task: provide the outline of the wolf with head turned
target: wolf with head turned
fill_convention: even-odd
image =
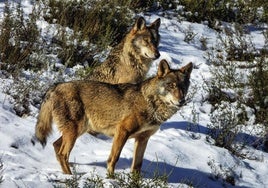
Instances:
[[[158,49],[160,38],[159,32],[160,22],[159,18],[152,23],[148,26],[146,26],[146,22],[143,17],[139,17],[136,21],[134,25],[119,44],[115,47],[114,47],[105,61],[93,69],[86,78],[86,80],[92,80],[115,84],[122,83],[138,83],[144,79],[153,61],[161,56]]]

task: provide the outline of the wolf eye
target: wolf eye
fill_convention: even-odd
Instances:
[[[150,43],[149,40],[150,39],[145,38],[143,41],[144,46],[145,45],[148,45]]]
[[[177,84],[175,83],[168,83],[167,85],[168,87],[173,89],[177,87]]]

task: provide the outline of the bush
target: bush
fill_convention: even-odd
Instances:
[[[266,152],[268,152],[268,78],[268,58],[267,54],[266,54],[261,56],[261,57],[256,59],[256,66],[251,72],[249,78],[249,85],[251,90],[251,94],[247,101],[247,105],[254,109],[254,113],[256,117],[256,123],[258,123],[262,125],[264,125],[265,129],[262,136],[263,138],[263,147]]]
[[[168,188],[167,177],[166,175],[160,175],[156,172],[154,176],[150,179],[146,179],[142,178],[140,174],[134,173],[127,173],[123,172],[117,173],[116,172],[114,180],[110,181],[97,175],[93,172],[92,172],[90,177],[86,178],[83,182],[83,187],[86,188],[94,188],[96,187],[100,188],[107,187],[104,185],[110,184],[110,186],[117,188],[148,188],[155,187]],[[63,185],[64,183],[64,187],[76,187],[82,184],[78,183],[81,181],[81,176],[79,175],[75,172],[73,176],[71,178],[64,180],[66,181],[60,184]],[[61,187],[60,185],[56,185],[57,187]]]
[[[122,39],[128,28],[133,22],[133,14],[129,8],[130,6],[130,1],[120,1],[114,0],[110,1],[100,0],[89,0],[81,1],[77,0],[71,1],[66,1],[51,0],[47,1],[44,1],[45,12],[44,16],[45,20],[52,24],[59,24],[59,33],[53,38],[52,42],[58,46],[59,46],[58,57],[61,59],[62,63],[69,67],[73,67],[77,64],[82,64],[86,62],[90,65],[94,65],[94,56],[107,49],[108,46],[113,46],[119,43]],[[69,30],[65,28],[70,28]]]
[[[214,59],[213,65],[217,62],[218,65],[215,66],[211,65],[210,71],[212,75],[210,80],[208,81],[205,80],[205,84],[206,84],[204,89],[208,92],[207,100],[214,106],[221,104],[222,101],[225,101],[231,103],[235,102],[238,99],[236,91],[241,93],[241,87],[243,84],[240,79],[241,78],[237,68],[236,64],[231,62],[226,61],[226,63],[223,59],[219,58],[221,59]]]
[[[220,36],[219,41],[221,46],[212,48],[208,53],[207,59],[209,64],[211,64],[211,77],[209,81],[205,81],[205,88],[208,93],[207,100],[213,105],[211,117],[211,124],[207,127],[211,128],[209,134],[215,141],[215,145],[226,148],[238,156],[245,157],[240,151],[244,148],[245,144],[251,144],[247,137],[241,138],[238,145],[238,135],[241,131],[241,126],[247,126],[247,124],[260,124],[267,128],[262,133],[264,150],[267,150],[268,142],[267,120],[268,114],[268,87],[267,89],[268,82],[267,78],[268,74],[267,52],[266,47],[260,50],[256,50],[251,40],[244,36],[241,29],[238,27],[234,27],[235,31],[225,30],[229,33],[224,37]]]
[[[241,24],[256,23],[262,22],[267,23],[268,13],[267,15],[268,2],[264,0],[256,0],[258,1],[252,0],[246,1],[238,0],[240,1],[226,0],[202,0],[198,1],[194,0],[181,0],[180,3],[184,8],[184,10],[182,13],[189,21],[193,22],[197,22],[208,21],[208,25],[213,29],[218,23],[218,21],[231,22],[236,22]]]
[[[40,55],[42,51],[40,39],[40,33],[37,27],[36,22],[38,15],[34,7],[32,14],[27,17],[23,11],[21,3],[13,4],[8,1],[6,1],[4,9],[4,17],[1,23],[0,36],[0,67],[1,71],[5,76],[14,79],[10,84],[6,84],[4,88],[4,92],[12,97],[10,99],[13,105],[13,109],[17,115],[21,116],[25,115],[29,115],[31,111],[30,105],[36,103],[36,99],[39,95],[37,94],[40,88],[37,83],[34,83],[34,81],[29,79],[23,72],[27,70],[30,71],[37,71],[41,69],[46,65],[43,61],[39,61],[40,59]]]
[[[227,101],[231,103],[239,100],[240,103],[245,103],[245,92],[244,88],[248,88],[247,78],[244,74],[245,70],[250,70],[255,67],[253,61],[260,56],[259,50],[256,50],[250,38],[246,37],[243,30],[238,26],[233,28],[233,32],[231,29],[226,29],[224,34],[218,34],[218,42],[217,46],[210,48],[207,52],[206,58],[209,65],[211,65],[210,71],[212,76],[209,82],[205,81],[206,85],[205,89],[207,90],[208,94],[207,100],[214,105],[219,104],[223,101]]]
[[[256,62],[256,66],[251,72],[249,78],[249,85],[252,91],[251,92],[251,96],[248,100],[248,105],[254,109],[255,111],[256,119],[256,123],[263,123],[264,125],[268,124],[268,79],[267,81],[268,73],[268,56],[261,56],[263,57],[257,59]]]
[[[243,126],[241,124],[239,116],[239,107],[235,105],[232,105],[226,102],[222,102],[222,104],[218,105],[216,110],[212,112],[211,116],[210,117],[211,122],[212,123],[208,124],[209,131],[208,133],[210,137],[214,139],[215,143],[214,143],[216,146],[228,149],[230,152],[238,156],[243,157],[244,157],[242,153],[241,152],[245,145],[246,138],[240,138],[240,140],[238,140],[238,135],[241,131]]]
[[[215,160],[214,159],[210,159],[207,164],[211,169],[212,173],[212,177],[217,180],[221,180],[225,188],[229,186],[225,184],[227,183],[230,184],[233,186],[235,186],[235,181],[238,177],[235,172],[234,170],[235,166],[231,167],[227,167],[222,165],[223,164],[217,164]]]
[[[7,0],[4,9],[4,18],[1,24],[0,37],[0,41],[1,45],[0,48],[0,52],[1,70],[5,70],[11,74],[17,74],[20,69],[35,69],[40,68],[40,64],[31,61],[31,55],[39,51],[39,47],[38,43],[40,35],[39,31],[36,24],[36,19],[37,15],[34,11],[29,18],[25,18],[20,2],[15,6],[17,7],[12,6]]]
[[[31,106],[38,107],[39,107],[42,101],[43,94],[44,94],[47,88],[47,84],[41,83],[39,77],[41,75],[36,75],[32,74],[30,78],[31,79],[27,79],[23,76],[18,77],[14,77],[12,82],[6,85],[5,84],[4,90],[3,92],[11,97],[9,99],[13,107],[15,114],[21,117],[30,115],[32,111]]]

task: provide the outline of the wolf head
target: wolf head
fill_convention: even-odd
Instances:
[[[131,43],[131,48],[132,46],[136,56],[140,56],[147,59],[152,59],[152,60],[156,59],[160,57],[160,54],[158,50],[158,46],[160,41],[159,29],[160,25],[160,18],[157,19],[152,23],[148,26],[146,26],[146,23],[144,18],[143,17],[139,17],[136,21],[129,34],[130,39]]]
[[[182,106],[185,102],[185,97],[187,93],[190,83],[190,76],[193,66],[192,62],[183,67],[179,69],[175,70],[170,68],[169,65],[166,60],[161,60],[160,64],[159,65],[156,78],[157,88],[157,94],[161,101],[168,105],[169,106],[178,107]]]

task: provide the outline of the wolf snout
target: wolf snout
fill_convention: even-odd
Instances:
[[[184,97],[183,99],[179,100],[179,106],[183,106],[186,102],[186,101]]]
[[[159,58],[160,56],[160,55],[159,51],[156,51],[155,55],[154,53],[155,57],[153,58],[154,60]]]
[[[160,53],[158,51],[153,53],[152,52],[150,53],[145,53],[145,57],[150,59],[155,60],[159,58],[160,57]]]

